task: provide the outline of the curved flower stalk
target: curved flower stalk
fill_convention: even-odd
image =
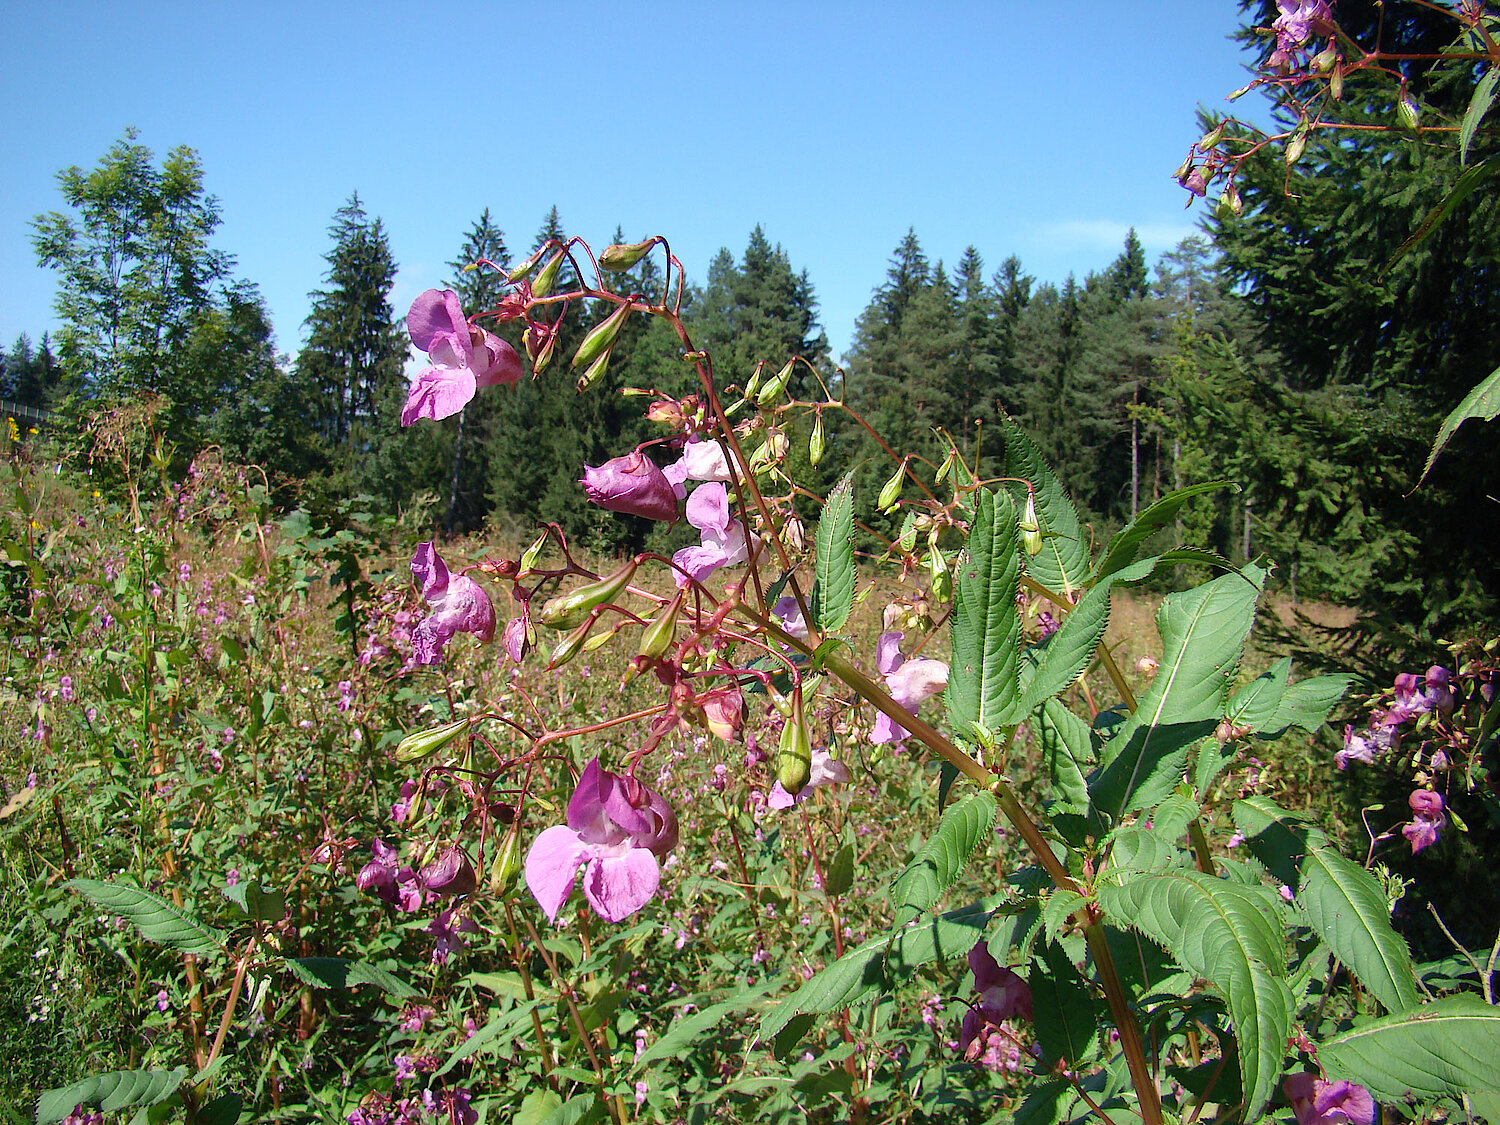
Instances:
[[[606,921],[617,922],[639,910],[656,894],[660,878],[659,858],[677,846],[678,828],[675,814],[660,795],[629,776],[621,776],[602,768],[596,758],[585,769],[567,808],[567,823],[546,829],[535,840],[525,860],[525,881],[548,918],[555,921],[582,871],[584,896],[596,913]]]

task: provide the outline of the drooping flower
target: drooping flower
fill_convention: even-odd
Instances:
[[[1278,49],[1284,51],[1303,44],[1313,37],[1331,34],[1333,30],[1332,14],[1326,0],[1278,0],[1277,5],[1280,13],[1271,26],[1276,34]]]
[[[1345,1080],[1326,1082],[1310,1072],[1286,1076],[1282,1088],[1291,1105],[1298,1125],[1372,1125],[1375,1117],[1375,1103],[1369,1091],[1362,1086]]]
[[[964,1057],[972,1062],[983,1062],[993,1053],[1015,1040],[1002,1026],[1006,1021],[1018,1018],[1029,1021],[1033,1019],[1033,1001],[1029,987],[1025,980],[1008,968],[1000,966],[981,938],[969,952],[968,959],[974,978],[974,988],[979,994],[979,1002],[970,1008],[962,1022],[959,1045]]]
[[[677,585],[686,586],[691,579],[701,582],[721,567],[746,562],[753,548],[759,550],[759,538],[747,539],[743,525],[730,514],[727,490],[721,482],[710,482],[701,485],[687,498],[686,511],[688,522],[700,531],[701,545],[685,547],[674,553],[673,562],[679,569],[676,578]]]
[[[1453,709],[1452,674],[1445,667],[1433,665],[1421,678],[1414,673],[1397,674],[1394,690],[1396,705],[1392,710],[1402,709],[1406,717],[1417,714],[1436,712],[1447,714]]]
[[[809,639],[810,632],[801,608],[796,598],[790,594],[779,598],[772,608],[772,614],[780,620],[787,633],[796,638],[804,641]]]
[[[585,768],[567,808],[567,823],[546,829],[536,838],[525,860],[526,883],[549,919],[555,920],[582,870],[584,896],[600,918],[615,923],[641,909],[655,894],[660,880],[659,858],[677,845],[678,829],[675,814],[660,795],[630,776],[621,776],[602,768],[596,758]]]
[[[585,466],[581,482],[584,486],[589,500],[608,510],[668,522],[676,520],[679,514],[677,495],[667,478],[651,459],[638,449],[629,454],[614,458],[597,467]]]
[[[1401,830],[1411,844],[1413,854],[1437,842],[1439,832],[1446,824],[1443,797],[1436,792],[1426,789],[1416,789],[1409,796],[1409,805],[1413,814],[1413,820]]]
[[[428,863],[421,868],[418,877],[424,889],[437,894],[461,896],[471,894],[475,888],[477,880],[473,866],[464,850],[457,846],[450,846],[443,849]]]
[[[412,866],[402,864],[397,850],[376,837],[372,844],[373,859],[363,867],[356,877],[357,889],[374,892],[381,900],[397,905],[403,911],[411,912],[420,909],[423,899],[423,888]]]
[[[742,693],[738,687],[733,684],[708,691],[698,698],[698,704],[701,709],[705,724],[710,732],[725,741],[732,742],[736,740],[743,725],[745,706]]]
[[[768,807],[774,810],[790,808],[808,797],[813,789],[822,785],[847,783],[850,779],[850,773],[845,765],[831,757],[826,746],[816,745],[812,749],[808,780],[795,797],[786,790],[778,780],[773,787],[767,801]]]
[[[893,631],[881,634],[877,644],[877,669],[884,678],[886,689],[899,704],[915,713],[922,702],[943,690],[946,686],[949,669],[947,664],[931,658],[906,658],[899,649],[905,633]],[[872,742],[877,744],[901,741],[910,733],[882,712],[877,715],[871,738]]]
[[[423,666],[441,661],[443,646],[458,632],[469,632],[486,642],[493,638],[496,622],[494,610],[487,593],[475,581],[464,576],[451,576],[446,565],[436,552],[431,542],[420,543],[411,562],[412,573],[422,583],[422,595],[434,611],[418,623],[412,631],[415,663]]]
[[[414,300],[407,318],[408,331],[415,346],[428,353],[431,364],[418,373],[411,385],[400,423],[408,426],[420,418],[443,419],[461,411],[474,396],[478,387],[515,382],[522,376],[522,363],[511,345],[484,330],[470,325],[464,316],[458,296],[453,290],[427,290]]]

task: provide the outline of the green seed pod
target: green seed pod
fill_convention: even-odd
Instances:
[[[655,619],[643,630],[638,651],[640,656],[650,659],[660,659],[670,647],[674,638],[676,622],[682,599],[680,595],[659,612]]]
[[[757,364],[745,386],[742,397],[746,400],[750,400],[754,398],[760,385],[763,372],[762,365]]]
[[[1019,524],[1022,535],[1024,548],[1028,556],[1035,556],[1040,553],[1044,545],[1037,514],[1034,493],[1029,492],[1024,512]]]
[[[1420,123],[1420,110],[1408,91],[1403,87],[1398,97],[1396,109],[1401,126],[1410,130],[1416,130]]]
[[[821,461],[825,452],[826,444],[822,416],[820,410],[815,416],[815,422],[809,442],[809,461],[812,466],[817,466]]]
[[[1338,61],[1339,57],[1338,51],[1335,45],[1331,44],[1313,58],[1311,66],[1315,73],[1322,74],[1328,74],[1332,72]]]
[[[1201,151],[1208,152],[1219,144],[1223,138],[1225,129],[1225,123],[1221,121],[1216,127],[1201,138],[1198,145]]]
[[[549,659],[547,670],[554,670],[571,662],[582,650],[596,621],[593,617],[587,617],[584,622],[562,639],[554,648]]]
[[[591,365],[611,348],[617,338],[624,323],[631,310],[631,306],[628,302],[618,306],[609,316],[591,329],[585,337],[571,361],[570,365],[574,370]]]
[[[617,625],[605,632],[588,638],[582,646],[582,652],[593,652],[607,643],[619,632],[621,626]]]
[[[632,559],[611,575],[548,600],[531,618],[536,623],[555,630],[573,629],[586,619],[591,611],[598,606],[614,600],[626,587],[635,573],[637,561]]]
[[[507,283],[516,283],[528,277],[535,271],[545,247],[536,251],[520,265],[506,275]]]
[[[538,377],[546,370],[554,358],[558,336],[553,331],[537,332],[529,326],[523,335],[523,344],[533,365],[533,377]]]
[[[548,540],[550,534],[544,531],[527,549],[522,555],[519,561],[519,568],[518,577],[523,576],[534,569],[541,552]]]
[[[785,390],[790,380],[795,363],[795,358],[786,363],[765,385],[756,396],[755,400],[758,406],[765,408],[773,406]]]
[[[490,893],[498,895],[506,893],[514,886],[521,871],[523,862],[520,832],[520,823],[518,819],[510,828],[502,840],[499,850],[491,864],[489,886]]]
[[[561,266],[566,256],[565,252],[559,251],[537,274],[531,286],[533,297],[542,298],[549,296],[552,292],[557,280]]]
[[[1330,76],[1329,88],[1332,98],[1336,101],[1341,101],[1343,92],[1344,68],[1340,65],[1336,65]]]
[[[927,562],[930,578],[930,585],[934,599],[940,603],[945,603],[951,599],[953,594],[953,581],[951,568],[941,550],[932,545],[929,549]]]
[[[584,393],[599,381],[607,370],[612,352],[606,351],[600,355],[576,381],[576,389],[579,394]]]
[[[597,261],[602,270],[613,272],[625,271],[633,267],[650,251],[656,240],[652,239],[636,244],[612,244],[599,253]]]
[[[877,500],[877,509],[884,511],[893,511],[899,502],[905,470],[904,462],[882,489]]]
[[[1285,152],[1285,163],[1289,167],[1295,164],[1305,150],[1309,134],[1305,128],[1299,128],[1288,141]]]
[[[409,734],[402,739],[396,748],[395,757],[398,762],[407,763],[423,760],[431,756],[465,732],[471,724],[471,719],[466,718]]]
[[[803,709],[801,691],[792,696],[792,713],[783,726],[778,749],[777,779],[789,795],[796,796],[806,786],[810,777],[811,757],[811,740]]]

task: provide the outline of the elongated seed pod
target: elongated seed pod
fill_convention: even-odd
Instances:
[[[531,616],[536,623],[552,629],[563,630],[574,628],[582,622],[595,607],[611,601],[628,585],[637,567],[636,559],[632,559],[611,575],[549,600]]]
[[[811,756],[811,739],[804,712],[801,691],[796,691],[792,697],[792,714],[785,720],[778,747],[777,779],[789,795],[796,796],[806,786],[810,778]]]

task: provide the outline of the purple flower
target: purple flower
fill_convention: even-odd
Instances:
[[[442,895],[467,895],[473,892],[478,881],[471,862],[461,847],[449,846],[438,853],[434,859],[422,867],[418,875],[419,880],[425,890]]]
[[[794,797],[777,780],[767,800],[767,806],[775,811],[789,808],[805,799],[814,788],[822,785],[847,783],[851,778],[846,766],[831,757],[826,747],[819,745],[812,748],[809,776],[804,788]]]
[[[1414,819],[1401,830],[1411,844],[1413,855],[1438,841],[1438,832],[1446,825],[1443,797],[1433,790],[1417,789],[1409,796],[1409,803]]]
[[[884,678],[886,689],[898,703],[914,713],[923,701],[942,691],[946,686],[949,669],[947,664],[930,658],[907,659],[899,650],[905,633],[894,631],[881,634],[877,644],[877,669]],[[910,734],[882,712],[877,715],[871,738],[872,742],[878,744],[900,741]]]
[[[422,583],[422,595],[434,611],[418,623],[412,631],[415,664],[426,665],[440,662],[444,645],[458,632],[470,632],[486,643],[493,638],[496,616],[488,595],[475,581],[464,576],[452,576],[430,541],[419,544],[411,563],[413,574]]]
[[[164,988],[157,993],[155,1001],[157,1010],[164,1013],[170,1010],[170,1001],[168,992]]]
[[[423,891],[420,881],[411,866],[401,864],[398,851],[377,838],[372,843],[373,859],[362,868],[356,877],[356,887],[361,890],[372,891],[382,900],[396,905],[403,911],[412,912],[421,908],[423,897]]]
[[[674,848],[679,837],[675,814],[660,795],[630,776],[620,776],[602,768],[597,758],[588,764],[567,807],[567,823],[546,829],[535,840],[525,860],[526,882],[546,915],[554,922],[574,887],[580,869],[583,873],[583,892],[591,907],[606,921],[617,922],[641,909],[655,894],[661,877],[658,858]]]
[[[680,569],[675,578],[678,585],[685,586],[691,580],[702,582],[720,567],[742,563],[748,559],[753,548],[759,550],[759,539],[754,537],[747,541],[744,526],[730,515],[727,489],[721,482],[709,482],[699,486],[688,498],[686,508],[687,521],[700,531],[701,545],[684,547],[673,554],[673,563]]]
[[[810,631],[796,598],[790,594],[780,598],[772,608],[772,614],[781,621],[786,632],[800,640],[809,640]]]
[[[1396,727],[1402,719],[1397,717],[1395,724],[1389,720],[1397,714],[1394,710],[1383,716],[1372,716],[1370,725],[1358,732],[1351,724],[1346,726],[1344,747],[1334,755],[1337,769],[1344,770],[1352,760],[1372,764],[1375,759],[1394,748],[1398,733]]]
[[[1454,702],[1452,687],[1452,675],[1445,667],[1433,665],[1421,678],[1413,673],[1401,673],[1396,678],[1394,688],[1396,706],[1392,708],[1392,713],[1400,711],[1405,717],[1437,711],[1445,714],[1451,712]]]
[[[1278,0],[1279,15],[1272,25],[1277,37],[1278,50],[1288,52],[1292,47],[1302,45],[1315,35],[1327,35],[1332,33],[1333,27],[1331,12],[1326,0]]]
[[[679,515],[677,495],[668,479],[652,460],[638,449],[627,455],[614,458],[597,467],[585,466],[582,481],[589,500],[608,510],[666,522],[675,521]]]
[[[435,1011],[429,1006],[416,1005],[409,1008],[405,1011],[399,1025],[400,1031],[413,1032],[420,1032],[427,1020],[433,1018]]]
[[[1310,1073],[1301,1073],[1285,1077],[1282,1088],[1291,1105],[1298,1125],[1372,1125],[1375,1117],[1375,1104],[1371,1095],[1363,1086],[1347,1081],[1327,1082]]]
[[[432,962],[440,965],[445,963],[453,951],[465,948],[466,944],[459,935],[465,933],[477,933],[480,929],[467,914],[459,914],[460,907],[455,905],[439,913],[426,928],[427,932],[435,935],[437,939],[431,957]]]
[[[458,295],[452,290],[427,290],[413,302],[406,321],[413,344],[428,354],[432,364],[418,373],[411,385],[400,423],[408,426],[420,418],[442,419],[461,411],[474,396],[479,386],[514,382],[522,376],[522,363],[511,345],[481,329],[471,326],[463,315]]]
[[[1033,1019],[1033,1000],[1027,982],[1010,969],[1000,966],[981,938],[969,952],[968,959],[974,978],[974,988],[980,995],[979,1003],[969,1009],[962,1022],[959,1047],[965,1058],[972,1062],[986,1062],[1003,1044],[1014,1040],[1000,1026],[1006,1021],[1017,1018],[1029,1021]],[[998,1031],[1001,1042],[994,1041]]]

